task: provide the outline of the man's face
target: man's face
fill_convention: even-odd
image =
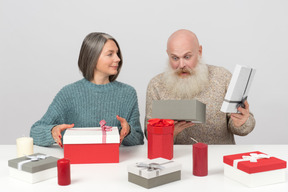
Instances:
[[[182,77],[180,78],[185,78],[193,74],[193,70],[195,66],[196,66],[198,62],[198,58],[201,56],[202,52],[202,47],[192,40],[183,38],[179,38],[174,40],[173,40],[169,43],[167,47],[167,51],[169,58],[169,62],[172,68],[173,69],[174,69],[178,76]]]

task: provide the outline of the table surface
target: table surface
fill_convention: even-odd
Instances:
[[[71,185],[65,186],[59,186],[57,183],[57,177],[48,180],[33,184],[28,183],[9,177],[8,160],[16,158],[16,145],[0,145],[0,188],[6,191],[33,191],[50,192],[54,191],[73,192],[78,192],[82,190],[86,192],[103,190],[110,191],[147,191],[147,189],[132,183],[128,182],[128,177],[127,166],[134,163],[148,160],[147,155],[147,145],[127,147],[120,146],[120,162],[113,164],[71,164]],[[259,191],[263,192],[267,191],[280,192],[288,192],[288,169],[285,170],[286,174],[286,182],[272,185],[268,185],[254,188],[249,188],[239,183],[224,176],[223,167],[223,155],[256,151],[260,151],[284,160],[288,162],[288,145],[208,145],[208,176],[202,177],[197,177],[192,174],[192,145],[174,145],[174,156],[173,160],[182,164],[181,175],[181,180],[150,189],[149,191],[175,191],[179,190],[184,191],[199,191],[204,192],[219,191],[223,192],[247,191]],[[34,146],[34,153],[38,152],[63,159],[63,149],[55,145],[51,147],[44,147]]]

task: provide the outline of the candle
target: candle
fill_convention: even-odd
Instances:
[[[66,158],[62,158],[64,159],[59,159],[57,162],[58,178],[58,184],[61,185],[69,185],[71,183],[70,168],[70,160]]]
[[[20,137],[22,138],[17,138],[16,140],[17,152],[17,156],[20,157],[33,154],[33,138],[29,137]]]
[[[197,143],[193,145],[193,175],[198,176],[206,176],[208,173],[208,148],[207,144],[201,143]]]

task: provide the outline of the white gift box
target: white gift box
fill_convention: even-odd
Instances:
[[[100,163],[119,163],[119,146],[120,140],[119,131],[117,127],[113,127],[108,131],[103,130],[101,127],[92,127],[90,128],[73,128],[67,129],[63,137],[64,151],[64,157],[69,159],[72,164],[79,164]]]
[[[249,187],[255,187],[272,184],[278,183],[286,181],[286,161],[267,155],[258,151],[246,153],[223,156],[224,166],[224,175],[227,177],[237,181]]]
[[[249,90],[251,86],[256,70],[256,69],[250,67],[238,65],[237,64],[234,71],[224,100],[221,109],[222,112],[227,113],[238,113],[237,106],[239,104],[246,98],[247,98]]]
[[[157,159],[149,160],[144,162],[138,163],[133,164],[128,166],[128,181],[149,189],[150,188],[176,181],[181,179],[181,165],[182,164],[162,158],[155,158]]]
[[[43,154],[39,153],[35,153],[35,154],[14,159],[8,161],[9,171],[9,175],[14,178],[30,183],[35,183],[49,179],[57,176],[57,160],[59,159],[51,156],[47,156]]]

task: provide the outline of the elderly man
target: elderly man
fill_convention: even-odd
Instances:
[[[238,107],[239,113],[226,114],[220,111],[221,106],[225,96],[230,80],[232,76],[230,72],[224,68],[205,64],[202,59],[202,47],[199,43],[195,34],[188,30],[178,30],[169,37],[167,44],[167,53],[169,57],[169,64],[166,71],[156,76],[150,81],[147,89],[146,102],[145,135],[147,131],[147,122],[151,117],[153,100],[169,100],[196,99],[206,104],[206,123],[202,124],[194,124],[190,122],[182,121],[175,121],[174,140],[174,144],[192,144],[196,142],[191,139],[208,144],[235,144],[234,135],[244,136],[250,133],[255,127],[255,120],[253,116],[249,111],[249,106],[246,100],[244,108]]]

